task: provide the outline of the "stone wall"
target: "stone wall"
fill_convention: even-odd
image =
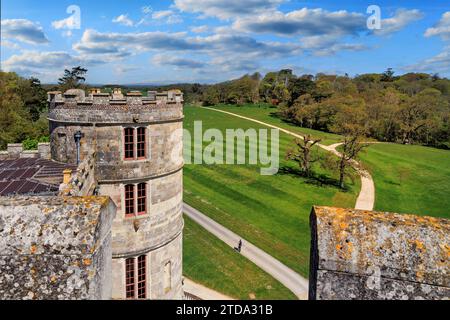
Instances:
[[[50,121],[65,123],[107,123],[111,124],[122,123],[150,123],[161,122],[180,119],[183,115],[183,94],[178,91],[171,91],[163,93],[149,93],[147,97],[143,97],[140,92],[132,92],[122,99],[117,99],[117,94],[110,95],[106,93],[94,93],[86,97],[83,90],[69,90],[63,95],[57,92],[49,93],[49,117]]]
[[[96,158],[94,153],[84,159],[78,166],[75,172],[68,171],[64,171],[64,179],[69,181],[64,181],[60,186],[60,196],[82,196],[93,195],[96,187],[97,183],[95,172],[95,162]],[[65,177],[69,174],[69,178]]]
[[[181,299],[182,258],[182,231],[183,227],[182,208],[182,170],[170,175],[145,181],[147,185],[147,214],[134,217],[126,217],[124,210],[124,184],[99,184],[99,194],[108,194],[117,206],[117,214],[113,224],[113,273],[114,277],[113,286],[113,299],[124,299],[124,291],[125,258],[147,255],[147,272],[148,278],[147,287],[148,297],[152,299]],[[167,292],[163,286],[163,266],[170,261],[171,266],[172,286]]]
[[[345,209],[322,207],[314,207],[311,216],[311,230],[312,234],[310,284],[310,299],[327,300],[368,299],[372,300],[413,299],[450,299],[450,221],[445,219]]]
[[[24,150],[22,144],[7,144],[7,151],[0,151],[0,160],[14,159],[21,158],[36,158],[49,159],[51,158],[50,149],[50,143],[38,143],[38,150]]]
[[[57,300],[88,299],[110,299],[112,294],[111,283],[111,226],[115,213],[115,205],[106,197],[13,197],[11,198],[0,198],[0,300],[21,299]]]
[[[125,96],[116,88],[112,96],[93,89],[88,97],[81,89],[68,90],[64,95],[57,92],[49,93],[49,114],[51,138],[52,160],[68,163],[75,163],[77,154],[74,135],[78,130],[83,134],[80,143],[80,159],[84,161],[95,152],[95,176],[98,187],[98,194],[109,196],[118,208],[117,215],[112,224],[112,239],[113,299],[125,299],[125,260],[145,256],[147,263],[146,298],[157,299],[181,298],[182,256],[182,231],[183,227],[182,206],[182,187],[183,147],[182,143],[183,95],[178,91],[171,91],[163,93],[150,92],[146,98],[139,92],[130,92]],[[125,128],[134,128],[135,138],[137,133],[137,128],[146,128],[146,157],[125,160],[124,135]],[[124,216],[125,185],[136,185],[146,183],[146,212]],[[160,282],[170,272],[171,284]],[[79,186],[80,178],[75,185]]]

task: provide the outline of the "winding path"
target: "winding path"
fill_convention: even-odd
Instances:
[[[308,293],[308,280],[283,264],[279,261],[233,232],[216,222],[199,211],[185,203],[183,205],[183,212],[189,217],[197,223],[213,234],[232,248],[238,245],[239,239],[243,242],[241,254],[250,260],[263,270],[265,271],[289,289],[300,299],[307,299]]]
[[[361,181],[361,189],[359,194],[355,205],[355,209],[372,211],[374,207],[375,199],[375,187],[374,182],[372,177],[368,171],[363,169],[357,161],[352,161],[353,166],[358,173],[360,177]],[[210,110],[227,114],[237,117],[260,124],[265,126],[273,128],[292,136],[296,138],[303,139],[303,136],[277,126],[254,119],[226,111],[207,107],[202,107],[209,110]],[[335,149],[343,143],[338,143],[330,146],[319,144],[317,146],[325,150],[333,153],[338,156],[341,154]]]
[[[243,243],[241,254],[247,258],[276,279],[295,294],[300,299],[307,299],[308,293],[308,280],[304,278],[296,272],[289,268],[273,257],[223,226],[213,220],[194,208],[184,203],[183,206],[183,212],[192,219],[231,247],[236,247],[240,239]],[[375,199],[375,188],[373,180],[369,172],[363,169],[356,160],[351,163],[360,176],[361,180],[361,189],[354,208],[362,210],[373,210]],[[279,127],[254,119],[218,109],[203,107],[206,109],[227,114],[260,124],[272,128],[277,129],[296,138],[303,139],[301,135]],[[341,154],[335,149],[343,143],[338,143],[329,146],[318,143],[319,147],[338,156]]]

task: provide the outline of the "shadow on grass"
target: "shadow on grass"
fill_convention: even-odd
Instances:
[[[310,176],[306,176],[304,172],[300,169],[287,166],[282,166],[279,170],[278,174],[283,175],[288,175],[296,177],[301,177],[306,180],[304,181],[308,184],[314,185],[322,187],[325,186],[329,186],[337,188],[342,191],[347,192],[351,190],[347,187],[345,187],[342,190],[339,185],[339,181],[324,174],[319,174],[312,172]]]

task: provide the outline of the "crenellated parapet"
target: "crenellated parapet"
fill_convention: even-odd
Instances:
[[[90,196],[94,194],[97,183],[95,172],[95,163],[96,157],[95,153],[86,157],[78,166],[76,171],[74,171],[67,169],[63,172],[64,176],[63,182],[60,186],[59,196]]]
[[[446,219],[411,215],[325,207],[314,207],[310,216],[311,226],[310,299],[315,300],[422,300],[448,300],[450,296],[450,266],[449,262],[450,246],[450,221]]]
[[[182,119],[182,110],[184,101],[182,92],[178,90],[172,90],[164,92],[148,91],[146,97],[139,91],[133,91],[123,94],[120,89],[114,89],[112,94],[101,92],[101,89],[91,89],[88,95],[82,89],[70,89],[63,93],[59,91],[48,92],[49,114],[49,120],[60,122],[79,123],[129,123],[127,122],[149,123],[178,120]]]

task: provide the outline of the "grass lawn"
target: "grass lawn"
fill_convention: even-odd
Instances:
[[[198,283],[234,298],[242,300],[248,300],[252,295],[255,299],[262,300],[279,300],[296,299],[295,295],[277,281],[254,264],[241,255],[189,218],[185,216],[185,222],[183,248],[183,271],[185,276]]]
[[[311,134],[314,138],[318,138],[322,139],[322,144],[326,145],[330,145],[341,141],[341,137],[338,135],[315,130],[301,127],[283,120],[276,115],[277,108],[268,104],[252,105],[254,104],[247,104],[242,106],[230,105],[218,105],[214,107],[225,111],[234,113],[268,123],[293,132],[299,134]]]
[[[418,146],[413,146],[393,144],[377,144],[369,147],[361,156],[363,163],[371,172],[375,181],[376,193],[376,200],[375,209],[377,210],[433,216],[446,218],[450,218],[450,151]]]
[[[314,171],[325,176],[314,179],[307,179],[289,172],[296,164],[284,160],[285,149],[292,144],[293,137],[280,133],[280,172],[273,176],[261,176],[258,165],[186,165],[184,172],[184,199],[189,204],[259,247],[302,275],[307,276],[309,271],[309,252],[310,242],[309,215],[313,205],[330,205],[342,207],[353,207],[360,189],[359,178],[353,183],[348,181],[349,189],[344,191],[329,183],[330,173],[316,167]],[[203,120],[203,129],[216,128],[224,132],[226,128],[241,128],[245,130],[249,128],[267,128],[253,122],[198,107],[186,107],[184,128],[193,131],[193,120]]]

